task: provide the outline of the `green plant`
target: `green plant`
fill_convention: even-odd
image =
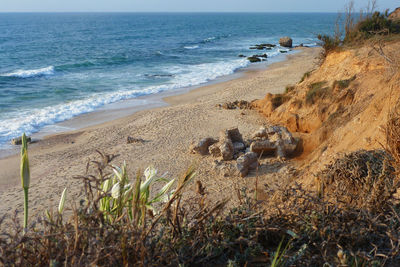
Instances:
[[[299,83],[301,83],[307,78],[311,75],[312,71],[307,71],[309,72],[305,72],[302,77]]]
[[[355,75],[349,79],[340,80],[338,81],[334,81],[334,82],[332,87],[334,88],[336,87],[342,90],[343,89],[347,88],[350,84],[350,83],[356,79],[356,76]]]
[[[341,43],[341,42],[340,38],[327,35],[318,35],[317,37],[320,41],[320,43],[323,49],[322,55],[324,58],[330,53],[338,49]]]
[[[21,158],[21,168],[20,166],[21,174],[21,184],[24,191],[24,221],[23,228],[24,226],[24,231],[27,231],[28,223],[28,206],[29,202],[28,195],[29,197],[30,176],[29,161],[28,154],[28,150],[27,139],[25,133],[22,136]]]
[[[162,177],[157,176],[157,170],[153,167],[148,167],[144,172],[144,176],[145,180],[142,183],[141,175],[137,175],[134,185],[128,178],[126,164],[125,162],[121,168],[113,166],[113,175],[102,182],[101,186],[102,190],[98,190],[98,194],[100,205],[99,209],[103,212],[105,217],[112,222],[117,219],[126,211],[130,220],[135,220],[136,223],[141,224],[147,211],[154,213],[154,205],[164,201],[168,201],[168,197],[174,192],[169,192],[176,179],[169,180],[161,176]],[[151,188],[153,184],[160,181],[165,182],[165,184],[151,199]]]
[[[320,81],[322,82],[311,83],[313,84],[309,85],[309,89],[306,95],[306,103],[309,104],[314,104],[317,99],[320,98],[324,97],[328,92],[329,91],[329,87],[324,86],[328,83],[325,81]]]
[[[346,27],[346,33],[344,38],[343,43],[347,45],[359,45],[359,43],[363,41],[371,38],[375,36],[378,36],[394,34],[400,34],[400,22],[391,20],[388,17],[388,10],[384,13],[379,12],[372,9],[365,16],[361,15],[359,20],[355,23],[353,22],[350,26]],[[351,15],[354,16],[354,14]]]
[[[290,240],[289,243],[288,241],[286,245],[282,250],[282,246],[284,242],[284,238],[283,237],[276,251],[274,252],[274,256],[271,263],[271,267],[278,267],[285,266],[286,262],[285,263],[284,257],[290,245]]]

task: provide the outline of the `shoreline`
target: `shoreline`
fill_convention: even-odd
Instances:
[[[56,207],[62,190],[68,186],[70,199],[80,199],[80,182],[72,177],[84,173],[87,161],[98,158],[97,149],[105,153],[118,155],[113,164],[118,166],[127,161],[129,175],[133,177],[138,169],[143,169],[150,165],[154,165],[160,173],[169,172],[168,178],[177,177],[191,165],[195,165],[198,169],[197,178],[212,191],[219,192],[221,197],[227,194],[224,190],[232,187],[232,180],[221,177],[211,169],[213,158],[203,158],[188,153],[188,146],[195,140],[208,136],[218,136],[219,131],[232,127],[238,127],[245,138],[257,129],[266,120],[253,110],[223,110],[215,106],[228,101],[243,100],[250,101],[264,97],[266,93],[281,93],[286,85],[298,82],[303,74],[315,66],[315,59],[319,54],[320,48],[303,48],[301,53],[285,55],[286,60],[268,65],[266,69],[248,71],[240,78],[203,86],[178,95],[166,96],[163,99],[168,105],[139,111],[134,114],[85,128],[47,136],[38,142],[30,145],[29,154],[31,169],[31,185],[32,213],[41,212],[46,208]],[[19,178],[19,154],[0,159],[0,213],[3,214],[22,209],[20,198],[22,191]],[[144,143],[132,144],[126,143],[127,136],[144,139]],[[252,177],[241,182],[252,183]]]
[[[83,130],[87,128],[99,126],[104,123],[130,116],[139,111],[171,105],[165,100],[171,97],[183,95],[197,89],[238,79],[253,72],[264,71],[271,65],[275,63],[287,60],[287,56],[294,55],[301,52],[301,48],[294,48],[288,53],[283,53],[266,61],[255,64],[250,63],[247,67],[241,68],[231,74],[218,77],[205,83],[193,86],[180,88],[175,90],[169,90],[158,93],[147,95],[137,97],[119,101],[102,106],[91,112],[83,113],[66,120],[52,124],[43,126],[39,131],[29,135],[32,139],[34,144],[40,142],[47,137],[60,134],[65,134],[79,130]],[[20,147],[6,143],[6,148],[0,148],[0,160],[15,155],[19,153]]]

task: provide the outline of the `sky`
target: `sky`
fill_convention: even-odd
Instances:
[[[348,0],[247,0],[0,0],[0,12],[337,12],[342,10]],[[378,10],[393,9],[400,6],[400,0],[378,0]],[[355,0],[356,9],[367,6],[368,0]]]

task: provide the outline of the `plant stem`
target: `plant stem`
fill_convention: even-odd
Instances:
[[[24,232],[25,234],[27,230],[28,220],[28,190],[29,190],[28,188],[24,188],[24,226],[23,224],[24,228]]]

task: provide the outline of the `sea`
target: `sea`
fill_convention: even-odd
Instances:
[[[249,61],[240,55],[248,56],[266,53],[269,61],[285,52],[292,53],[289,49],[278,46],[279,37],[290,36],[293,40],[295,45],[318,46],[317,34],[331,34],[338,14],[328,13],[0,13],[0,149],[7,149],[11,139],[25,133],[29,135],[48,127],[82,114],[95,111],[109,104],[168,91],[172,92],[183,88],[197,86],[234,73],[249,66]],[[261,43],[269,43],[278,45],[270,50],[250,50],[250,46]]]

